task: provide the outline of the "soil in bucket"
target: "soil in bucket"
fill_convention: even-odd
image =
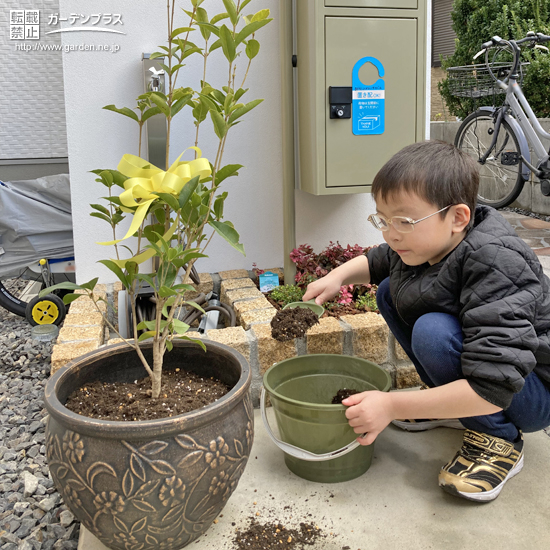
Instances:
[[[288,359],[272,366],[264,375],[264,385],[272,404],[281,439],[285,442],[316,454],[322,454],[337,450],[353,442],[357,436],[349,425],[345,416],[346,406],[330,403],[337,392],[343,388],[360,392],[371,390],[388,391],[392,385],[389,373],[370,361],[350,356],[323,354],[312,354]],[[348,454],[330,460],[314,462],[284,454],[286,466],[295,474],[305,479],[325,483],[348,481],[358,477],[367,471],[371,463],[374,445],[358,447]]]
[[[342,404],[342,401],[346,399],[352,395],[359,393],[357,390],[355,390],[343,388],[344,389],[340,389],[332,399],[331,404]]]

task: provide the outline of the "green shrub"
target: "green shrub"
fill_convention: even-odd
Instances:
[[[550,0],[454,0],[452,15],[453,28],[457,36],[455,53],[442,61],[442,68],[474,64],[473,56],[481,49],[481,45],[493,36],[497,35],[504,39],[522,39],[528,31],[540,32],[550,35]],[[523,90],[537,117],[550,117],[550,58],[540,50],[527,49],[525,45],[522,50],[522,61],[531,63],[524,71]],[[483,104],[499,103],[504,99],[504,95],[482,98],[475,100],[454,97],[450,94],[448,77],[438,84],[438,88],[451,114],[463,118]],[[509,61],[511,56],[500,55],[497,61]],[[483,64],[484,56],[475,61]],[[491,51],[488,59],[492,59]]]
[[[373,311],[378,311],[377,303],[375,294],[368,293],[359,297],[356,302],[356,308],[361,309]]]
[[[302,298],[305,293],[305,289],[302,289],[297,286],[293,285],[285,285],[274,288],[270,293],[270,297],[277,302],[282,303],[282,308],[288,304],[294,302],[302,301]]]

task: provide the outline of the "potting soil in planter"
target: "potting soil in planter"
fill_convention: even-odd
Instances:
[[[218,400],[231,389],[225,384],[215,378],[204,378],[181,369],[163,371],[161,395],[158,399],[151,399],[151,382],[148,376],[131,383],[110,383],[98,381],[87,384],[71,394],[65,404],[68,409],[78,414],[92,418],[123,421],[150,420],[174,416],[202,408]]]
[[[304,336],[307,330],[319,322],[318,315],[311,310],[306,308],[297,307],[292,309],[281,310],[275,315],[271,321],[272,337],[280,341],[285,341]]]

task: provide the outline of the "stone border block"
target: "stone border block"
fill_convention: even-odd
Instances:
[[[252,288],[244,288],[227,291],[221,300],[224,303],[226,303],[232,306],[236,302],[240,300],[247,300],[259,298],[264,296],[255,286]]]
[[[411,388],[412,387],[420,386],[422,382],[413,364],[409,363],[408,365],[397,365],[395,368],[395,385],[397,389]]]
[[[319,324],[316,324],[307,331],[305,336],[307,349],[307,354],[343,354],[344,334],[344,329],[335,317],[326,317],[319,320]]]
[[[207,294],[213,291],[214,283],[212,277],[209,273],[199,273],[200,284],[190,283],[195,289],[195,291],[187,291],[185,294],[185,300],[192,300],[198,296],[202,293]]]
[[[210,340],[227,345],[238,351],[246,358],[249,363],[251,362],[251,346],[249,340],[248,340],[246,331],[240,326],[236,327],[230,327],[223,329],[207,330],[207,336]]]
[[[97,342],[81,342],[77,343],[54,345],[51,360],[51,367],[50,374],[53,375],[56,371],[65,366],[68,362],[81,356],[88,352],[96,350],[99,346]]]
[[[103,318],[102,314],[96,311],[95,313],[71,313],[67,314],[63,322],[63,327],[87,327],[95,325],[103,325]]]
[[[86,341],[96,342],[98,347],[103,343],[103,325],[95,325],[90,327],[68,326],[63,326],[59,332],[57,343],[60,344],[65,344]]]
[[[222,281],[227,279],[248,278],[249,274],[247,270],[243,269],[239,269],[235,270],[231,270],[219,272],[219,275]]]
[[[244,300],[234,303],[233,307],[237,318],[237,322],[241,323],[241,319],[243,314],[254,310],[269,309],[274,309],[273,307],[265,297],[248,300]]]
[[[261,376],[274,364],[286,359],[297,356],[296,341],[292,340],[285,342],[280,342],[274,339],[271,335],[271,326],[268,324],[259,324],[252,327],[252,332],[257,341],[259,372]]]
[[[261,324],[270,323],[271,319],[276,315],[277,311],[273,306],[269,308],[249,311],[242,314],[241,317],[241,324],[245,330],[249,330],[253,325]],[[271,330],[270,324],[268,325],[270,330]]]
[[[352,349],[353,355],[360,357],[378,364],[385,363],[388,359],[388,338],[389,330],[387,325],[382,316],[372,312],[367,312],[363,314],[342,316],[341,320],[351,326],[353,332],[352,341]]]

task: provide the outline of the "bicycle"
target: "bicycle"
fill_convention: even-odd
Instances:
[[[539,137],[550,139],[550,134],[544,131],[521,89],[522,71],[520,44],[529,42],[531,46],[548,50],[539,44],[550,41],[550,37],[541,33],[528,32],[525,38],[518,40],[505,40],[497,36],[482,45],[482,49],[474,56],[474,62],[480,55],[485,54],[485,63],[466,66],[448,68],[450,93],[457,97],[478,98],[505,93],[505,99],[500,107],[483,106],[466,117],[459,128],[455,138],[455,146],[471,155],[481,165],[478,203],[498,208],[511,204],[519,195],[531,172],[540,180],[542,195],[550,196],[550,178],[549,155]],[[498,57],[503,51],[513,54],[513,62],[497,62]],[[533,149],[536,159],[532,162],[529,144]],[[496,48],[493,58],[489,62],[489,51]]]

